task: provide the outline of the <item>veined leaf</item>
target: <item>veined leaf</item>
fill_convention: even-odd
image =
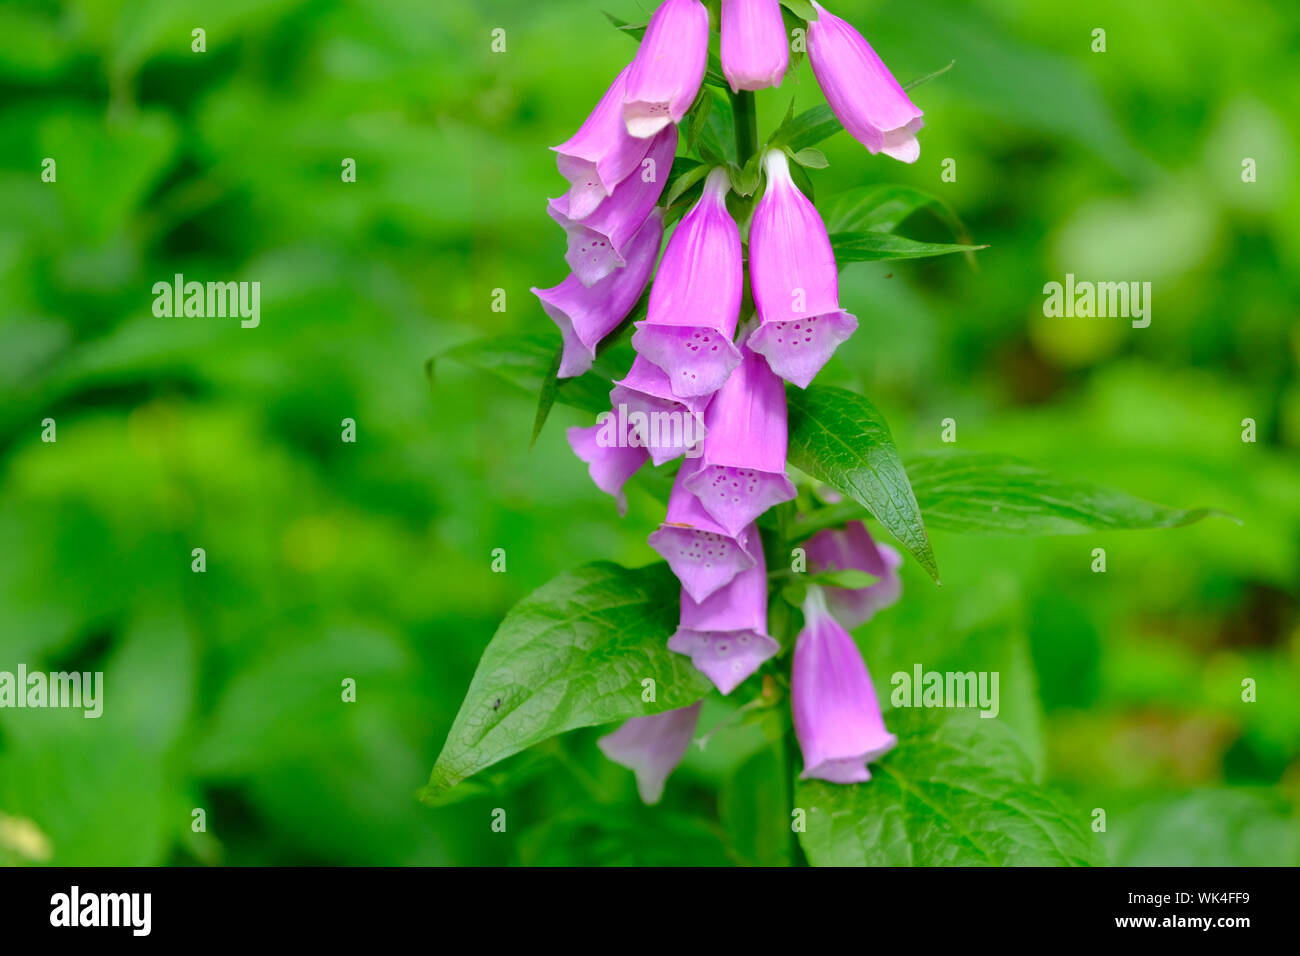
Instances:
[[[951,244],[922,242],[885,232],[862,231],[832,233],[830,237],[837,263],[840,267],[851,262],[909,259],[931,257],[953,253],[967,253],[985,249],[986,245]]]
[[[988,454],[929,453],[912,458],[908,467],[914,493],[930,526],[952,531],[1004,536],[1077,534],[1100,530],[1171,528],[1193,523],[1211,515],[1230,516],[1210,508],[1179,509],[1148,502],[1123,492],[1083,481],[1057,478],[1038,468],[1010,457]]]
[[[969,233],[946,201],[928,192],[903,184],[873,184],[848,190],[837,197],[826,220],[828,230],[833,233],[867,231],[892,233],[906,220],[923,209],[931,209],[949,228],[955,238],[964,243],[970,243]]]
[[[799,837],[811,864],[823,866],[1061,866],[1102,865],[1106,859],[1086,813],[1033,783],[1032,763],[1016,744],[1014,734],[995,720],[982,719],[972,711],[894,710],[887,714],[887,724],[899,738],[898,746],[872,767],[872,780],[862,784],[842,785],[807,780],[796,785],[796,806],[807,810],[807,829]]]
[[[938,569],[920,511],[887,424],[878,410],[865,399],[843,388],[812,386],[805,390],[787,388],[789,411],[789,463],[861,504],[911,553],[937,582]]]
[[[665,563],[631,571],[609,562],[595,562],[564,573],[525,598],[508,613],[486,649],[421,798],[436,802],[444,791],[510,755],[563,732],[688,706],[703,697],[711,685],[686,657],[669,651],[666,644],[677,623],[680,585]],[[642,699],[647,679],[654,681],[656,700],[647,703]]]
[[[560,343],[557,336],[542,334],[504,336],[472,341],[449,349],[425,364],[431,378],[438,360],[452,360],[488,373],[528,393],[541,395],[545,387]],[[608,409],[609,381],[593,371],[581,376],[557,381],[553,400],[587,411],[598,413]]]

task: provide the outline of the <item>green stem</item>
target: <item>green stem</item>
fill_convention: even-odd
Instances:
[[[749,158],[759,149],[754,94],[752,90],[731,94],[733,108],[738,164],[742,169]]]

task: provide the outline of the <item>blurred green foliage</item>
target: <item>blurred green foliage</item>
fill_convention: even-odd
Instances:
[[[656,809],[639,805],[630,773],[605,762],[583,730],[513,758],[461,802],[431,810],[416,801],[487,640],[509,605],[565,568],[597,558],[642,565],[662,505],[639,487],[622,522],[566,447],[561,430],[585,417],[562,407],[529,452],[535,399],[448,362],[428,381],[425,359],[481,335],[552,331],[528,289],[563,278],[563,238],[543,208],[562,188],[549,147],[572,133],[634,47],[599,11],[642,22],[649,2],[337,0],[19,0],[0,7],[0,668],[105,670],[105,713],[0,710],[0,861],[75,864],[780,863],[789,847],[760,825],[782,809],[763,769],[782,760],[763,724],[732,719],[690,754]],[[832,8],[859,26],[903,82],[957,62],[913,95],[926,114],[921,160],[912,168],[869,155],[843,133],[822,144],[831,166],[812,175],[820,202],[861,184],[901,182],[943,195],[985,249],[972,269],[958,258],[848,266],[841,296],[862,324],[822,378],[857,389],[885,413],[904,454],[940,448],[940,421],[957,420],[959,449],[1009,454],[1177,507],[1216,505],[1242,518],[1165,531],[1041,539],[933,535],[943,587],[909,564],[903,601],[857,634],[878,683],[911,664],[1001,669],[1005,719],[1047,781],[1107,814],[1106,851],[1114,863],[1300,863],[1296,821],[1300,790],[1300,380],[1300,157],[1300,11],[1291,3],[1091,0],[1070,6],[1025,0],[841,0]],[[1139,331],[1116,319],[1044,319],[1042,285],[1065,276],[1153,282],[1153,324]],[[193,279],[261,281],[262,323],[153,317],[151,285],[179,272]],[[821,99],[805,61],[779,91],[759,94],[760,133]],[[945,225],[918,217],[909,235],[945,242]],[[738,702],[712,700],[701,727],[727,720]],[[508,832],[491,832],[492,808],[508,809]],[[491,53],[490,30],[505,28],[507,52]],[[1095,547],[1107,549],[1107,573],[1089,571]],[[1258,682],[1258,702],[1241,702],[1242,678]],[[1258,443],[1242,443],[1242,419],[1258,422]],[[506,549],[507,573],[491,573],[492,549]],[[41,442],[42,419],[57,420],[57,443]],[[342,419],[356,419],[357,443],[340,441]],[[190,572],[195,547],[207,550],[207,573]],[[346,677],[357,680],[356,704],[339,701]],[[943,158],[956,159],[956,182],[940,182]],[[43,158],[57,160],[57,182],[41,181]],[[343,158],[356,159],[357,182],[341,181]],[[192,809],[206,809],[207,832],[192,832]],[[206,30],[206,53],[191,52],[193,28]],[[1257,181],[1242,182],[1242,158],[1256,160]]]

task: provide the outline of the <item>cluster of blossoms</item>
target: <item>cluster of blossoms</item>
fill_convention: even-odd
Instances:
[[[768,630],[768,574],[757,519],[770,508],[797,497],[786,471],[787,431],[786,382],[805,389],[858,323],[839,303],[837,266],[826,229],[815,207],[793,182],[785,150],[773,148],[760,157],[765,187],[748,224],[749,300],[745,295],[746,244],[726,202],[732,181],[725,166],[708,171],[698,200],[673,231],[651,285],[665,229],[660,199],[678,144],[678,125],[697,98],[708,60],[710,15],[700,0],[664,0],[651,18],[634,60],[619,74],[576,135],[554,150],[570,190],[549,203],[549,214],[567,231],[569,276],[557,287],[533,290],[563,335],[560,377],[579,376],[593,365],[598,344],[621,325],[650,284],[645,318],[634,325],[635,361],[611,391],[611,405],[634,425],[614,435],[615,411],[594,427],[569,429],[569,441],[597,484],[626,509],[624,482],[648,461],[657,466],[682,456],[662,525],[648,539],[681,581],[680,622],[667,647],[690,658],[723,694],[729,694],[781,649]],[[803,777],[846,783],[868,780],[867,763],[892,747],[864,662],[847,630],[898,598],[900,557],[857,524],[820,531],[805,544],[809,572],[857,569],[878,580],[860,589],[808,587],[803,625],[794,647],[791,692],[795,730],[804,756]],[[922,116],[859,32],[814,3],[819,15],[807,28],[811,67],[838,119],[869,151],[915,162]],[[779,0],[721,0],[720,49],[722,69],[734,92],[780,85],[790,51]],[[652,803],[695,732],[698,705],[631,721],[600,742],[608,757],[635,769],[643,798]],[[650,428],[648,422],[677,421],[677,428]]]

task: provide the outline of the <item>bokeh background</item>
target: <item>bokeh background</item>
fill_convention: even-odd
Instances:
[[[105,713],[0,710],[0,860],[11,863],[115,864],[769,863],[782,855],[754,835],[789,818],[751,759],[761,745],[753,727],[724,726],[673,777],[660,807],[641,808],[629,772],[602,761],[590,730],[556,740],[505,765],[492,793],[435,809],[416,801],[481,652],[508,606],[565,568],[595,558],[645,564],[661,504],[639,487],[621,521],[562,438],[583,416],[561,407],[530,451],[535,397],[473,369],[425,360],[474,337],[552,329],[528,290],[563,278],[563,238],[544,210],[563,185],[547,147],[569,136],[635,47],[600,12],[643,23],[649,1],[225,0],[11,0],[0,6],[0,669],[105,670]],[[912,664],[1001,668],[1003,709],[1048,782],[1107,814],[1106,849],[1113,863],[1297,863],[1300,786],[1300,385],[1296,377],[1300,291],[1300,9],[1291,3],[1088,0],[1065,5],[1026,0],[837,0],[903,81],[957,63],[913,95],[926,114],[921,161],[910,167],[867,154],[843,133],[822,145],[832,165],[813,174],[819,201],[863,182],[907,182],[947,198],[984,250],[975,269],[960,258],[847,267],[842,298],[862,324],[824,376],[860,389],[887,415],[904,454],[940,448],[940,420],[956,419],[959,449],[1007,453],[1175,506],[1214,505],[1238,515],[1172,531],[1041,539],[934,536],[943,587],[908,566],[904,600],[857,633],[879,685]],[[179,271],[190,278],[261,281],[262,323],[153,317],[151,285]],[[1153,321],[1044,319],[1042,284],[1064,276],[1153,282]],[[760,132],[820,97],[805,61],[779,91],[759,94]],[[901,231],[917,238],[947,238],[922,215]],[[507,834],[489,828],[495,806],[511,808]],[[357,703],[340,703],[342,678],[358,681]],[[207,549],[207,573],[190,572],[194,547]],[[40,181],[42,158],[57,160],[57,183]],[[490,571],[492,549],[506,549],[507,573]],[[356,444],[340,441],[342,419],[356,419]],[[1107,573],[1090,571],[1095,547],[1107,549]],[[40,441],[44,418],[57,420],[57,443]],[[191,52],[193,28],[206,29],[207,53]],[[356,159],[357,182],[340,181],[343,158]],[[956,159],[957,181],[940,182],[943,158]],[[1242,442],[1242,419],[1255,419],[1259,441]],[[505,29],[506,53],[491,52],[492,29]],[[1245,677],[1257,681],[1257,702],[1240,700]],[[207,832],[191,830],[193,808],[206,810]]]

